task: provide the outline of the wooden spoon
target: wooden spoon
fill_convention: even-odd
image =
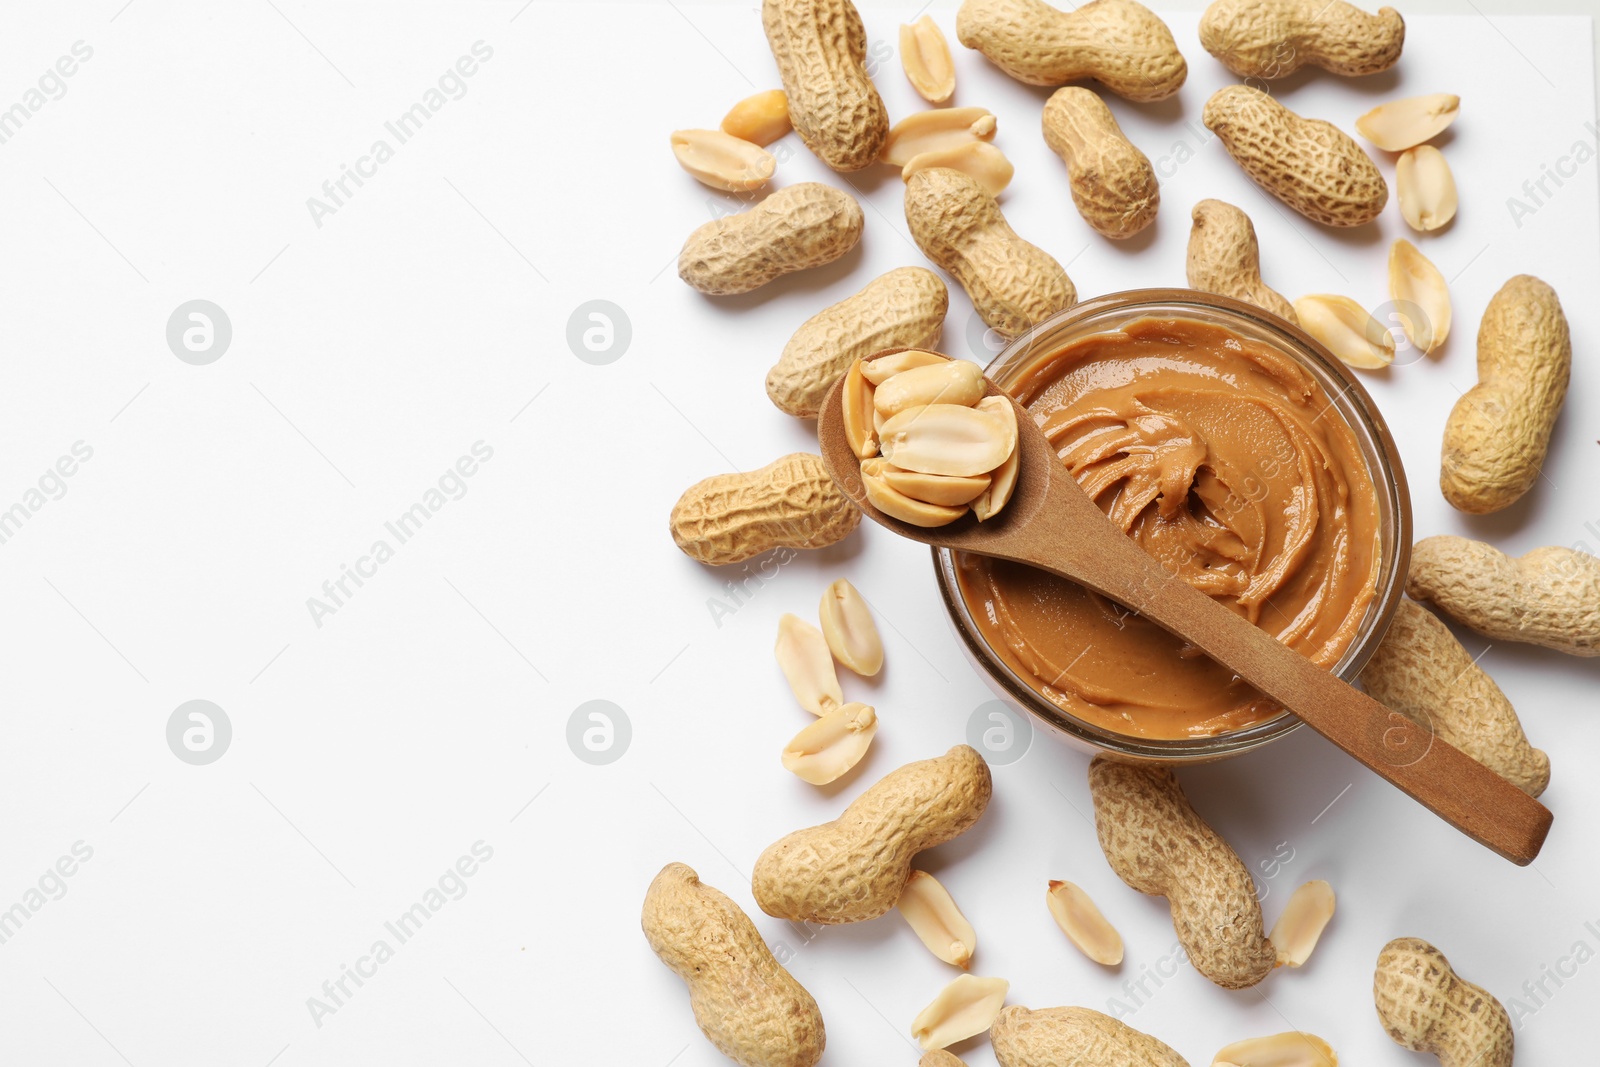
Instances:
[[[1428,730],[1397,714],[1168,572],[1106,517],[1076,482],[1028,411],[1016,402],[1020,458],[1017,484],[1009,502],[998,515],[981,524],[970,514],[945,527],[920,528],[887,516],[866,501],[858,459],[845,437],[841,408],[842,381],[834,387],[820,411],[818,429],[822,456],[833,478],[867,517],[900,535],[928,545],[1020,562],[1071,580],[1116,601],[1194,645],[1450,824],[1515,864],[1528,865],[1538,854],[1554,818],[1547,808]],[[988,395],[1008,395],[989,382]]]

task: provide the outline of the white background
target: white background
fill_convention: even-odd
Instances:
[[[752,4],[344,4],[112,1],[9,10],[0,42],[0,108],[82,39],[95,54],[0,151],[0,189],[9,207],[1,266],[0,509],[12,505],[80,439],[94,454],[0,551],[8,701],[0,771],[0,910],[18,901],[79,840],[94,853],[0,950],[0,1062],[85,1064],[622,1063],[700,1067],[724,1062],[693,1026],[682,984],[653,958],[637,928],[644,887],[663,863],[682,859],[747,908],[823,1007],[832,1064],[914,1061],[909,1021],[950,976],[895,917],[813,935],[755,912],[747,877],[758,851],[786,831],[827,819],[883,772],[959,743],[988,689],[963,663],[939,607],[925,551],[873,530],[787,565],[717,626],[707,605],[731,577],[687,561],[666,535],[670,504],[691,481],[811,445],[812,428],[771,408],[761,382],[794,327],[891,267],[924,262],[906,235],[893,171],[833,176],[790,137],[778,180],[848,182],[868,205],[862,246],[835,265],[723,301],[700,297],[675,278],[674,255],[691,228],[742,203],[698,186],[674,165],[668,131],[715,124],[733,100],[777,83]],[[1441,141],[1462,190],[1458,222],[1417,242],[1452,280],[1457,325],[1442,354],[1365,379],[1393,426],[1411,475],[1417,533],[1462,532],[1519,552],[1544,543],[1600,545],[1600,371],[1600,207],[1593,159],[1518,227],[1505,201],[1595,132],[1591,22],[1481,17],[1465,4],[1458,18],[1414,17],[1399,70],[1352,84],[1310,71],[1273,87],[1291,108],[1344,125],[1389,96],[1458,91],[1463,118]],[[1522,984],[1600,949],[1594,662],[1497,644],[1482,658],[1553,761],[1554,831],[1534,869],[1517,869],[1471,844],[1307,731],[1251,757],[1184,773],[1189,794],[1260,878],[1269,923],[1297,883],[1330,879],[1341,908],[1311,965],[1232,994],[1179,967],[1128,1019],[1202,1065],[1227,1041],[1296,1027],[1324,1035],[1350,1064],[1421,1062],[1387,1041],[1370,1007],[1371,964],[1389,937],[1423,935],[1506,1002],[1526,1005],[1517,1040],[1529,1064],[1586,1049],[1600,977],[1590,965],[1533,1000]],[[1172,951],[1164,902],[1125,889],[1094,841],[1082,756],[1040,736],[1022,760],[996,768],[996,799],[977,829],[920,861],[948,886],[980,932],[975,971],[1010,978],[1013,1003],[1099,1007]],[[1338,234],[1293,216],[1257,192],[1198,123],[1203,100],[1230,78],[1195,42],[1193,13],[1170,20],[1192,71],[1177,99],[1143,107],[1109,101],[1127,133],[1159,164],[1183,140],[1196,154],[1167,178],[1153,230],[1119,246],[1088,231],[1036,126],[1043,98],[958,48],[959,103],[990,106],[1019,176],[1002,203],[1015,228],[1068,264],[1081,294],[1182,282],[1189,207],[1207,195],[1239,203],[1257,222],[1268,282],[1290,296],[1325,290],[1380,304],[1388,242],[1407,233],[1393,203],[1376,226]],[[1555,285],[1571,319],[1577,363],[1544,481],[1506,513],[1476,521],[1451,512],[1436,492],[1438,442],[1447,410],[1473,379],[1473,337],[1483,304],[1507,277],[1526,270]],[[889,652],[881,679],[844,681],[884,722],[869,760],[836,788],[812,789],[780,770],[780,746],[804,724],[769,656],[777,616],[810,613],[827,581],[848,575],[876,605]],[[479,440],[494,450],[465,488],[319,628],[306,606]],[[480,39],[494,51],[451,100],[320,228],[305,206]],[[494,851],[465,887],[318,1027],[306,1006],[480,839]],[[1127,962],[1110,974],[1081,958],[1052,926],[1041,900],[1050,877],[1082,883],[1126,937]],[[209,367],[181,363],[166,346],[167,316],[195,297],[217,302],[232,320],[232,347]],[[199,697],[226,709],[234,739],[217,763],[187,766],[166,747],[172,709]],[[594,698],[625,709],[632,742],[613,764],[591,767],[567,746],[568,716]],[[568,315],[593,298],[622,307],[633,339],[611,365],[585,364],[567,346]],[[865,7],[891,115],[919,108],[892,50],[911,3]],[[954,284],[944,347],[969,358],[970,305]],[[934,16],[953,39],[955,4],[938,2]],[[993,1062],[981,1041],[960,1050],[973,1065]]]

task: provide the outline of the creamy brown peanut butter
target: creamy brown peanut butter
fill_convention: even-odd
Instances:
[[[1161,317],[1081,338],[1024,366],[1007,386],[1052,439],[1064,464],[1113,521],[1174,573],[1322,666],[1333,667],[1351,644],[1375,595],[1381,556],[1378,496],[1356,437],[1314,377],[1291,357],[1208,322]],[[987,642],[1036,691],[1073,715],[1110,730],[1148,738],[1203,736],[1238,729],[1274,716],[1280,708],[1197,650],[1125,609],[1073,583],[1018,564],[957,553],[956,570],[960,591]]]

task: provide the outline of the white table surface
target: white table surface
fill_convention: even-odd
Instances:
[[[789,830],[829,818],[879,774],[962,741],[988,689],[963,663],[938,606],[925,552],[872,530],[750,582],[731,613],[709,610],[731,578],[686,560],[667,537],[666,512],[690,481],[809,446],[812,427],[775,412],[761,390],[766,369],[798,323],[891,267],[924,262],[907,237],[892,171],[835,177],[788,138],[778,180],[849,181],[868,205],[862,247],[834,265],[732,300],[703,299],[673,276],[683,235],[739,202],[694,184],[670,158],[668,130],[714,124],[734,99],[776,83],[752,4],[203,4],[196,0],[100,1],[12,11],[0,40],[1,110],[82,40],[93,52],[0,148],[0,186],[11,208],[0,270],[6,379],[0,394],[0,511],[22,502],[29,516],[0,546],[0,594],[6,603],[8,730],[0,764],[1,1062],[84,1064],[620,1063],[705,1067],[724,1062],[693,1026],[682,984],[653,958],[637,928],[644,886],[665,861],[684,860],[746,907],[824,1009],[831,1064],[914,1063],[909,1021],[951,975],[896,918],[811,933],[757,913],[746,880],[759,849]],[[1522,1063],[1553,1063],[1588,1048],[1600,973],[1586,962],[1600,948],[1596,664],[1466,636],[1553,760],[1554,833],[1534,869],[1519,870],[1472,845],[1307,731],[1253,756],[1184,773],[1189,795],[1259,876],[1269,923],[1297,883],[1331,880],[1341,908],[1310,966],[1230,994],[1174,963],[1166,906],[1119,883],[1095,845],[1082,756],[1042,737],[995,773],[996,799],[977,829],[920,861],[950,888],[980,933],[975,971],[1010,978],[1013,1003],[1115,1006],[1199,1065],[1230,1040],[1297,1027],[1323,1035],[1349,1064],[1423,1063],[1385,1038],[1370,1007],[1371,965],[1390,936],[1423,935],[1518,1012]],[[1518,227],[1505,202],[1594,132],[1593,28],[1589,20],[1516,18],[1442,5],[1462,18],[1414,17],[1397,71],[1353,84],[1311,72],[1274,87],[1289,105],[1345,126],[1380,98],[1459,91],[1463,117],[1443,142],[1462,190],[1461,218],[1418,242],[1452,280],[1457,325],[1442,354],[1365,378],[1396,432],[1412,479],[1417,532],[1478,535],[1515,552],[1550,543],[1600,545],[1599,199],[1593,158]],[[1289,295],[1334,290],[1379,305],[1389,240],[1408,233],[1392,205],[1374,228],[1334,234],[1259,195],[1198,123],[1205,96],[1229,80],[1181,12],[1170,19],[1192,71],[1176,101],[1112,109],[1164,173],[1162,216],[1149,234],[1116,246],[1087,230],[1035,125],[1043,97],[960,50],[958,103],[990,106],[1019,177],[1002,202],[1016,229],[1063,260],[1083,294],[1182,281],[1189,206],[1208,195],[1239,203],[1256,219],[1269,282]],[[1471,385],[1477,316],[1505,278],[1526,270],[1550,280],[1566,302],[1578,359],[1544,481],[1508,512],[1475,521],[1449,510],[1435,489],[1439,432],[1458,391]],[[868,762],[837,788],[813,789],[781,771],[778,750],[804,724],[769,656],[777,616],[811,611],[825,583],[852,578],[878,608],[889,656],[882,679],[844,681],[884,722]],[[1079,881],[1124,933],[1129,956],[1116,973],[1088,964],[1054,929],[1040,899],[1049,877]],[[179,361],[166,341],[169,315],[194,298],[224,309],[232,343],[208,366]],[[232,739],[214,763],[188,765],[167,744],[174,709],[198,698],[225,710]],[[621,308],[631,339],[601,366],[568,348],[568,319],[591,299]],[[891,114],[919,107],[892,52],[913,3],[865,6]],[[605,766],[584,762],[566,740],[577,708],[610,700],[630,723]],[[386,130],[481,41],[478,57],[406,144]],[[966,297],[953,285],[945,347],[986,359]],[[306,204],[347,164],[369,175],[318,220]],[[403,543],[385,526],[441,488],[430,519]],[[385,926],[420,901],[430,917],[403,942]],[[368,574],[333,601],[322,589],[349,565]],[[972,1065],[994,1062],[980,1041],[960,1049]],[[953,38],[954,2],[931,8]]]

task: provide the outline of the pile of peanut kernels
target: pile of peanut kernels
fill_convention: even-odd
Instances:
[[[851,0],[763,0],[761,16],[782,85],[736,103],[717,130],[679,130],[671,145],[684,170],[713,189],[760,191],[777,171],[767,146],[793,131],[828,166],[843,173],[885,163],[901,170],[909,231],[929,261],[963,286],[985,325],[1008,339],[1077,301],[1077,289],[1058,261],[1014,232],[997,203],[1014,174],[987,108],[951,106],[957,69],[944,33],[929,15],[899,31],[904,75],[931,107],[892,124],[865,65],[866,32]],[[931,352],[949,305],[945,281],[923,266],[900,266],[800,325],[766,379],[771,401],[790,416],[814,418],[842,378],[843,421],[873,507],[926,527],[999,512],[1016,477],[1015,414],[968,363]],[[942,885],[912,860],[977,823],[993,792],[988,766],[973,748],[899,767],[863,792],[834,821],[788,834],[759,856],[751,885],[756,903],[772,917],[826,924],[867,921],[897,909],[937,959],[966,971],[978,947],[974,929]],[[1311,881],[1296,891],[1269,935],[1249,872],[1231,847],[1194,811],[1171,771],[1094,759],[1088,771],[1099,839],[1109,866],[1134,890],[1167,898],[1184,953],[1199,973],[1226,989],[1252,987],[1277,967],[1304,964],[1335,910],[1328,883]],[[1508,507],[1534,487],[1568,385],[1571,336],[1556,293],[1538,278],[1511,278],[1485,309],[1478,336],[1479,383],[1455,406],[1442,443],[1440,491],[1457,509],[1478,515]],[[642,923],[653,950],[688,983],[697,1023],[719,1050],[746,1067],[812,1067],[824,1052],[824,1025],[816,1002],[779,964],[739,906],[675,862],[649,886]],[[955,23],[958,41],[1019,82],[1050,87],[1087,79],[1132,102],[1164,100],[1184,85],[1188,67],[1162,19],[1134,0],[1093,0],[1068,13],[1037,0],[963,0]],[[1541,548],[1518,560],[1464,537],[1434,536],[1416,544],[1406,591],[1492,639],[1530,642],[1573,655],[1600,655],[1600,559],[1567,548]],[[1432,612],[1407,599],[1362,680],[1372,694],[1537,797],[1549,780],[1549,758],[1530,744],[1508,699]],[[1224,87],[1205,104],[1204,121],[1247,175],[1289,207],[1322,226],[1362,227],[1384,211],[1390,188],[1370,154],[1334,124],[1298,115],[1258,88]],[[686,490],[672,512],[673,539],[691,557],[711,566],[739,562],[776,548],[822,548],[851,534],[860,515],[813,453],[794,453],[753,472],[715,475]],[[1001,1067],[1187,1064],[1169,1045],[1087,1007],[1007,1008],[1005,980],[961,974],[910,1023],[930,1066],[960,1064],[944,1047],[987,1032]],[[1231,72],[1252,82],[1281,78],[1308,64],[1345,78],[1385,71],[1400,61],[1406,26],[1390,7],[1372,15],[1341,0],[1215,0],[1200,20],[1201,45]],[[690,234],[678,262],[682,280],[709,297],[748,292],[787,274],[836,261],[858,243],[865,219],[855,197],[820,182],[787,186]],[[841,579],[822,596],[821,631],[791,615],[782,620],[775,653],[798,701],[819,717],[785,748],[783,764],[811,784],[835,782],[862,760],[879,723],[871,706],[844,702],[833,661],[870,676],[882,665],[882,646],[861,594]],[[1511,1065],[1513,1030],[1503,1006],[1423,940],[1401,936],[1380,951],[1373,990],[1379,1020],[1394,1041],[1452,1064]],[[1288,301],[1262,282],[1255,228],[1240,208],[1210,198],[1194,205],[1186,268],[1190,287],[1250,302],[1302,329],[1353,368],[1380,368],[1394,361],[1396,339],[1356,300],[1326,293]],[[1157,175],[1093,89],[1060,87],[1041,109],[1041,135],[1063,162],[1073,203],[1094,231],[1116,241],[1143,231],[1160,211]],[[1435,138],[1458,117],[1459,97],[1437,93],[1384,103],[1356,121],[1356,131],[1394,161],[1400,214],[1424,239],[1456,216],[1458,192]],[[1443,275],[1411,241],[1393,242],[1387,283],[1409,345],[1431,354],[1447,341],[1453,311]],[[1074,946],[1103,966],[1121,963],[1122,937],[1077,884],[1052,879],[1046,908]],[[1334,1067],[1334,1051],[1317,1036],[1293,1032],[1243,1040],[1215,1053],[1214,1066]]]

